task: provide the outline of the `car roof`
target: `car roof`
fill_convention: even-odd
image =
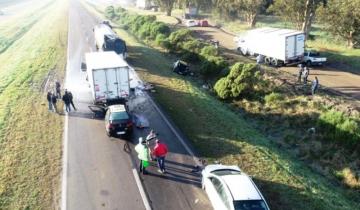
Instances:
[[[244,173],[240,173],[242,174],[227,175],[221,176],[220,177],[228,187],[232,195],[234,200],[262,200],[262,198],[254,183],[252,182],[251,178]]]
[[[112,112],[122,112],[126,111],[126,110],[124,105],[119,105],[121,104],[117,105],[113,105],[109,106],[109,110]]]
[[[212,165],[207,165],[205,168],[206,171],[210,173],[211,172],[217,170],[222,170],[226,169],[239,171],[241,172],[240,168],[239,167],[234,165],[232,166],[217,164],[210,164]]]

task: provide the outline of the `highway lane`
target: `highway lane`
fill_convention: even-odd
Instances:
[[[91,34],[91,29],[97,20],[86,12],[84,10],[77,1],[71,0],[69,11],[69,33],[68,40],[69,54],[68,67],[66,77],[66,87],[73,92],[78,111],[70,113],[68,120],[68,165],[66,186],[66,205],[68,210],[88,209],[132,209],[136,210],[145,209],[144,205],[134,179],[131,166],[132,166],[129,155],[122,150],[123,146],[123,141],[109,140],[104,131],[104,124],[102,120],[92,119],[92,115],[89,111],[87,106],[91,103],[91,97],[89,89],[85,79],[85,73],[81,72],[80,67],[81,58],[85,52],[93,50],[93,40]]]
[[[124,140],[115,138],[108,138],[105,133],[103,120],[90,119],[92,115],[86,107],[91,103],[88,85],[85,80],[85,73],[80,71],[80,62],[82,55],[86,52],[94,50],[94,41],[92,35],[92,27],[100,21],[84,9],[78,1],[71,0],[69,16],[69,62],[66,80],[66,87],[71,90],[74,94],[79,111],[70,113],[68,124],[68,161],[66,204],[69,209],[145,209],[131,171],[133,162],[138,163],[132,142],[130,155],[123,151]],[[160,138],[169,145],[170,153],[167,159],[168,173],[164,175],[157,172],[157,168],[154,162],[149,168],[150,174],[145,176],[141,175],[141,181],[144,187],[149,201],[153,209],[211,209],[208,199],[201,189],[201,180],[199,171],[195,170],[196,163],[193,157],[178,138],[183,138],[180,132],[155,108],[154,104],[147,95],[136,97],[129,102],[130,109],[134,112],[148,117],[151,127],[160,133]],[[134,143],[139,136],[146,136],[150,129],[136,129],[133,138]]]

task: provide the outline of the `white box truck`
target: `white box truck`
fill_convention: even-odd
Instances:
[[[257,56],[264,58],[264,62],[271,65],[278,66],[291,63],[298,62],[302,62],[303,60],[305,44],[305,36],[303,32],[289,29],[272,28],[266,27],[268,28],[260,28],[251,30],[240,36],[235,39],[237,43],[237,48],[239,52],[244,55],[248,55]]]
[[[127,62],[119,56],[113,51],[109,51],[107,52],[96,52],[86,53],[85,57],[86,61],[87,80],[90,84],[94,104],[103,104],[107,105],[117,103],[122,103],[126,102],[127,98],[129,97],[130,91],[129,70],[130,68]]]

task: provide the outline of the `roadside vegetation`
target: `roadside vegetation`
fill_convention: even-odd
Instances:
[[[0,32],[2,36],[0,58],[0,158],[0,209],[57,209],[60,196],[60,185],[62,130],[63,126],[62,117],[53,113],[49,113],[47,109],[46,91],[51,89],[52,78],[62,79],[64,74],[67,40],[67,2],[58,0],[42,2],[43,6],[33,5],[27,8],[32,14],[24,13],[9,22],[5,21],[0,23]]]
[[[322,93],[318,96],[312,97],[307,96],[309,90],[305,86],[276,79],[276,73],[251,64],[227,63],[219,69],[211,70],[209,74],[202,71],[203,61],[209,62],[208,56],[215,56],[223,60],[221,52],[199,41],[195,42],[188,30],[167,29],[151,35],[148,24],[159,24],[154,17],[147,17],[130,14],[121,8],[107,7],[105,16],[123,27],[116,32],[128,43],[130,54],[130,63],[136,67],[141,77],[157,86],[157,93],[153,94],[157,101],[171,116],[193,143],[200,154],[210,162],[217,160],[225,164],[237,164],[245,171],[254,177],[273,209],[300,209],[304,208],[315,209],[350,209],[359,208],[358,184],[359,180],[357,176],[359,139],[359,115],[356,110],[348,111],[346,106],[338,106],[345,103],[342,99],[332,99]],[[197,57],[197,61],[187,60],[195,64],[193,69],[198,77],[184,79],[171,72],[172,62],[190,52],[194,53],[190,58]],[[202,81],[199,77],[215,83],[214,90],[201,89]],[[352,138],[343,138],[344,133]],[[349,154],[346,158],[343,154]]]

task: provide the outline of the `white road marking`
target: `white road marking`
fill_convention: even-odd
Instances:
[[[132,171],[138,188],[142,199],[146,210],[151,210],[151,207],[146,194],[144,188],[142,184],[138,173],[136,169],[134,168],[132,168]]]
[[[67,181],[68,161],[68,115],[66,112],[65,117],[64,127],[63,140],[63,153],[62,174],[61,203],[61,210],[66,210],[67,208]],[[67,60],[66,69],[64,85],[66,88],[66,78],[68,77],[69,71],[69,65],[70,61],[69,57],[70,35],[70,21],[68,21],[68,33]],[[70,16],[70,9],[68,12],[69,18]]]

